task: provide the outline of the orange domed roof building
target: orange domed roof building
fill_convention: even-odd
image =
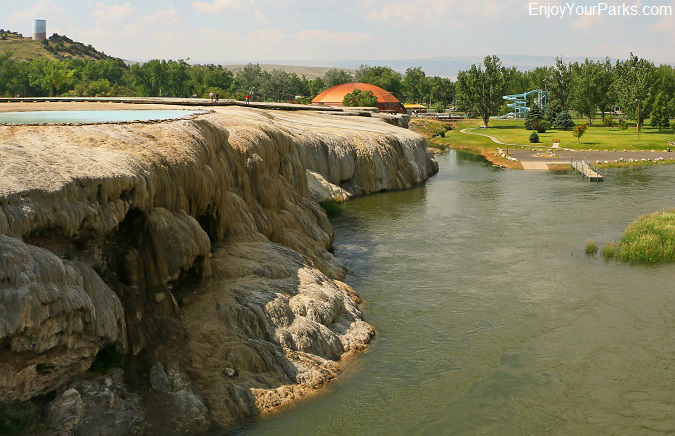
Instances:
[[[356,89],[363,91],[370,91],[376,96],[378,103],[378,109],[388,111],[392,111],[402,113],[406,113],[404,106],[393,94],[375,85],[364,83],[345,83],[327,89],[320,93],[312,100],[312,104],[331,106],[343,106],[343,100],[346,95],[352,92]]]

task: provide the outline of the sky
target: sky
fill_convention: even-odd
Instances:
[[[675,15],[647,16],[609,16],[609,9],[589,15],[544,16],[548,7],[586,6],[603,4],[608,7],[634,6],[641,11],[644,6],[668,6],[675,12],[675,0],[578,1],[490,0],[226,0],[126,0],[118,1],[58,0],[0,0],[0,27],[28,35],[32,34],[32,18],[47,18],[47,34],[58,33],[93,46],[112,56],[133,60],[190,58],[192,62],[221,62],[225,63],[310,60],[321,66],[323,61],[357,59],[416,59],[446,56],[481,56],[492,54],[626,58],[630,52],[658,61],[675,62]]]

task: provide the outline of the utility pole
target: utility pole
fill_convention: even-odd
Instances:
[[[640,139],[641,121],[641,103],[639,99],[638,102],[638,118],[637,122],[638,136],[638,142]]]

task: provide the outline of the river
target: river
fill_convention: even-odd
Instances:
[[[634,434],[675,432],[675,265],[636,266],[584,255],[584,242],[588,237],[601,242],[617,239],[630,221],[639,215],[675,205],[675,165],[609,170],[604,183],[591,183],[572,173],[496,170],[476,156],[453,151],[438,158],[441,172],[420,188],[358,198],[345,205],[342,215],[335,220],[336,254],[350,269],[349,283],[365,298],[364,316],[379,332],[368,351],[352,361],[345,373],[322,394],[281,413],[247,423],[236,432],[243,434]]]

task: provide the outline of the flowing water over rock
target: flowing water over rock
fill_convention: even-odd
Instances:
[[[252,434],[516,434],[640,434],[675,431],[675,265],[639,266],[586,257],[583,250],[586,237],[602,242],[616,239],[635,216],[675,205],[675,168],[671,166],[610,170],[604,183],[590,183],[572,174],[495,170],[467,154],[452,153],[438,158],[441,173],[419,188],[358,198],[346,204],[343,215],[335,221],[336,256],[350,267],[349,281],[365,300],[365,317],[379,332],[374,344],[327,393],[282,414],[250,423],[239,431]]]

